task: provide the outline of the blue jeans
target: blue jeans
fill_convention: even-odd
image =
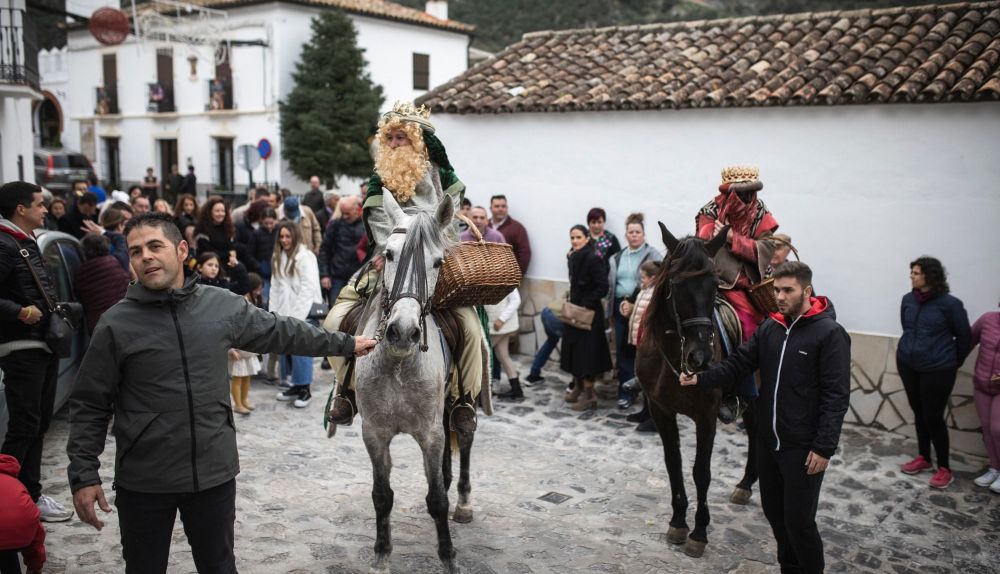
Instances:
[[[628,325],[629,319],[621,314],[620,307],[623,298],[615,297],[613,310],[615,337],[616,359],[618,369],[619,391],[618,395],[620,399],[631,396],[622,389],[622,384],[634,378],[636,347],[628,343]]]
[[[290,367],[291,383],[294,386],[307,386],[311,384],[313,377],[313,357],[290,355],[280,356],[280,370],[281,378],[285,379],[289,374]]]
[[[530,370],[530,374],[536,376],[540,376],[542,368],[559,342],[564,332],[564,325],[547,306],[541,313],[541,317],[546,339],[539,349],[536,354]]]
[[[328,300],[330,306],[332,307],[336,302],[338,296],[340,292],[347,283],[346,279],[331,278],[331,287],[329,291]]]

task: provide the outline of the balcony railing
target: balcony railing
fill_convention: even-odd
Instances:
[[[25,9],[5,8],[0,8],[0,83],[24,84],[37,90],[39,85],[37,62],[38,47],[33,22],[25,16]]]

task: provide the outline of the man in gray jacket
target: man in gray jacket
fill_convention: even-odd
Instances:
[[[372,339],[325,331],[298,320],[265,312],[226,290],[197,284],[197,276],[185,281],[183,267],[189,248],[169,216],[151,213],[132,219],[125,228],[131,265],[140,279],[129,287],[125,298],[105,313],[97,325],[82,364],[70,402],[71,429],[67,449],[69,460],[68,474],[77,512],[83,521],[100,530],[104,526],[94,510],[95,501],[104,512],[110,512],[98,472],[109,420],[114,416],[114,433],[117,441],[114,481],[126,572],[165,573],[175,515],[180,512],[198,572],[236,573],[234,553],[235,477],[240,471],[227,374],[227,350],[233,348],[262,353],[347,357],[366,354],[376,343]]]

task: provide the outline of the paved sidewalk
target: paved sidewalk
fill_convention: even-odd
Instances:
[[[670,514],[669,491],[659,436],[636,433],[610,399],[611,386],[598,390],[608,396],[598,411],[580,414],[568,410],[561,399],[566,379],[552,370],[546,382],[526,390],[525,402],[498,405],[496,417],[481,417],[473,455],[473,524],[451,526],[464,573],[670,573],[693,572],[778,573],[770,530],[760,510],[757,492],[747,507],[730,505],[728,496],[742,474],[747,439],[731,427],[720,427],[714,456],[709,543],[704,558],[692,559],[664,540]],[[300,410],[274,400],[275,388],[254,381],[251,398],[259,408],[249,417],[237,417],[242,471],[238,479],[236,551],[240,573],[364,573],[373,555],[375,513],[371,501],[371,466],[360,438],[360,426],[341,428],[334,440],[327,440],[320,422],[331,377],[317,364],[313,404]],[[928,488],[929,474],[911,478],[896,471],[916,450],[912,440],[870,429],[848,427],[823,485],[818,521],[824,538],[829,572],[951,573],[982,574],[1000,572],[1000,497],[971,484],[983,461],[953,454],[957,480],[946,492]],[[433,524],[425,509],[426,486],[416,443],[404,435],[393,442],[393,571],[411,574],[440,573]],[[116,515],[111,514],[102,533],[77,521],[47,525],[49,558],[45,573],[107,573],[124,571]],[[43,465],[45,492],[69,504],[65,451],[68,428],[64,412],[49,432]],[[179,519],[174,534],[170,573],[195,571]],[[688,473],[693,462],[693,425],[682,417],[683,446]],[[110,436],[101,471],[110,490],[114,443]],[[557,504],[539,499],[550,491],[569,497]],[[689,500],[695,497],[690,474],[687,478]],[[693,502],[688,521],[693,525]]]

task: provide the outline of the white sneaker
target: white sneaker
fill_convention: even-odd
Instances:
[[[74,511],[64,506],[50,497],[45,495],[41,495],[36,503],[40,513],[40,520],[44,522],[61,522],[69,520],[74,515]]]
[[[990,485],[989,489],[995,493],[1000,494],[1000,477],[999,477]]]
[[[1000,476],[1000,470],[990,468],[984,474],[974,480],[974,483],[978,486],[986,488],[991,486]]]

